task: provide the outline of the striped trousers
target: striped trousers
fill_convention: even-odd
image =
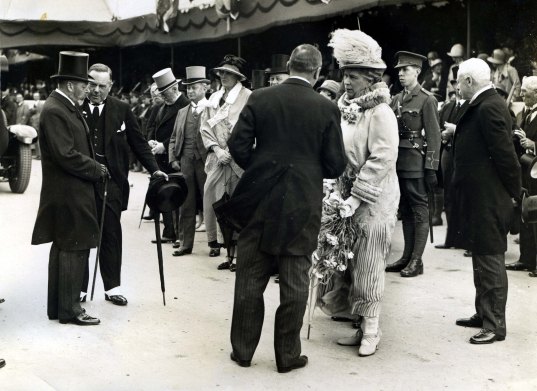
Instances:
[[[275,315],[274,346],[277,366],[289,366],[301,353],[300,331],[302,326],[308,298],[309,279],[308,272],[311,265],[311,258],[307,256],[276,256],[261,252],[258,248],[262,231],[262,223],[258,224],[254,223],[245,228],[240,234],[237,247],[238,252],[231,335],[231,343],[235,356],[242,360],[251,360],[258,344],[261,334],[264,317],[264,302],[263,295],[275,265],[279,267],[280,304]]]

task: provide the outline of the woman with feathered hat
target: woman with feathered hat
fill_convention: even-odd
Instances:
[[[389,105],[391,99],[388,87],[381,79],[386,66],[381,57],[382,50],[375,40],[363,32],[340,29],[333,33],[329,44],[334,50],[334,56],[343,72],[344,93],[337,102],[342,114],[341,124],[346,152],[349,162],[347,169],[338,182],[340,190],[345,200],[340,209],[341,217],[354,219],[359,235],[353,247],[354,256],[348,267],[352,280],[349,297],[350,311],[353,315],[362,317],[361,326],[355,336],[338,340],[339,345],[359,346],[359,356],[368,356],[374,354],[380,342],[379,315],[384,290],[385,274],[384,270],[396,221],[396,214],[400,196],[396,168],[399,141],[397,120]]]
[[[228,150],[227,141],[243,107],[252,91],[243,86],[241,82],[247,79],[242,70],[246,62],[242,58],[232,55],[226,55],[220,65],[213,70],[219,78],[223,87],[211,95],[202,114],[200,130],[203,142],[208,151],[205,167],[207,176],[204,188],[204,217],[208,242],[210,249],[209,256],[214,257],[220,255],[220,251],[216,216],[213,209],[213,204],[223,196],[224,192],[232,193],[243,171],[233,160]],[[218,266],[218,269],[234,269],[234,265],[228,260]],[[220,243],[224,242],[221,238]]]

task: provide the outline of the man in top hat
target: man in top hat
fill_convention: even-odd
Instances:
[[[196,202],[198,192],[202,197],[206,178],[206,174],[204,169],[207,156],[207,150],[204,146],[200,131],[200,117],[207,103],[205,95],[210,82],[206,77],[205,67],[201,66],[186,67],[186,78],[182,83],[186,88],[190,104],[178,112],[169,145],[169,161],[173,170],[182,172],[185,176],[188,189],[187,197],[180,210],[180,222],[179,227],[182,244],[172,255],[179,256],[192,253],[196,226],[197,207]]]
[[[509,94],[513,91],[512,97],[515,99],[519,97],[521,84],[517,70],[511,65],[507,63],[505,52],[501,49],[494,49],[492,56],[486,60],[491,64],[493,70],[492,77],[492,82],[496,87],[500,87]]]
[[[113,84],[112,77],[112,71],[106,64],[96,63],[89,68],[90,79],[87,96],[82,105],[82,113],[90,129],[90,136],[96,160],[107,167],[110,174],[107,189],[107,196],[99,260],[99,264],[105,292],[105,299],[113,304],[122,306],[127,305],[127,299],[121,294],[122,240],[121,213],[127,209],[130,189],[128,179],[129,157],[131,152],[153,176],[167,176],[160,170],[148,144],[142,135],[137,121],[129,105],[109,95]],[[104,206],[104,185],[100,183],[94,187],[99,219]],[[89,268],[87,263],[84,278],[81,288],[81,300],[85,302],[89,279]]]
[[[283,54],[273,54],[271,60],[271,67],[264,72],[268,75],[268,81],[270,86],[277,85],[282,83],[289,78],[289,72],[287,68],[287,64],[289,60],[290,56]]]
[[[402,277],[414,277],[423,273],[422,255],[425,247],[429,231],[428,193],[434,192],[437,182],[436,171],[439,165],[440,145],[440,131],[437,108],[438,104],[432,93],[422,88],[417,81],[425,57],[411,52],[400,51],[396,53],[398,74],[400,82],[404,89],[392,99],[392,107],[398,120],[400,137],[398,157],[396,166],[398,175],[401,194],[400,207],[405,245],[402,257],[397,261],[386,268],[386,272],[400,272]]]
[[[159,108],[155,118],[155,122],[150,134],[148,134],[149,144],[151,146],[160,170],[169,173],[172,171],[169,165],[169,154],[168,156],[170,138],[172,134],[177,114],[180,109],[189,105],[189,100],[179,91],[178,82],[170,68],[165,68],[154,74],[152,77],[156,84],[158,91],[164,100],[164,104]],[[164,227],[162,237],[162,242],[172,242],[177,239],[174,227],[173,212],[163,213]]]
[[[47,314],[50,320],[59,319],[60,323],[72,322],[79,325],[97,325],[101,321],[88,315],[80,305],[79,294],[90,249],[98,245],[99,229],[95,197],[94,184],[109,176],[106,166],[97,161],[89,137],[89,130],[77,106],[77,101],[85,99],[85,92],[88,82],[88,54],[76,52],[60,52],[59,72],[50,77],[58,82],[58,88],[50,94],[44,105],[40,119],[40,138],[43,176],[39,207],[32,237],[32,245],[52,242],[49,261]]]

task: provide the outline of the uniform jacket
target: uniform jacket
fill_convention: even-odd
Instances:
[[[404,178],[420,178],[424,176],[424,169],[434,170],[438,170],[440,151],[440,131],[437,105],[437,101],[431,93],[423,88],[418,84],[414,89],[403,98],[403,92],[396,95],[392,101],[391,106],[395,113],[400,123],[403,122],[410,131],[415,131],[421,133],[423,137],[411,140],[407,137],[400,137],[397,166],[398,176]],[[403,130],[400,125],[399,132]],[[414,143],[418,148],[414,148]],[[419,149],[423,151],[422,155]]]
[[[128,181],[129,165],[129,151],[132,151],[143,166],[151,173],[158,171],[158,166],[146,140],[141,134],[138,122],[135,117],[128,104],[116,98],[108,96],[106,100],[105,106],[103,110],[104,120],[104,147],[107,166],[114,181],[119,187],[122,211],[127,209],[130,190],[130,186]],[[82,106],[82,113],[86,118],[91,115],[91,109],[86,100]]]
[[[456,195],[457,204],[454,211],[460,224],[460,229],[457,236],[457,247],[468,249],[479,255],[503,254],[507,249],[507,235],[513,211],[512,198],[519,198],[521,190],[521,182],[520,167],[511,138],[511,118],[504,100],[491,88],[480,94],[469,106],[458,122],[455,133],[453,149],[454,157],[454,168],[452,187]]]
[[[89,131],[81,114],[64,96],[54,90],[46,101],[41,114],[39,139],[41,147],[42,165],[42,184],[39,207],[32,237],[32,244],[39,244],[53,242],[62,250],[83,250],[96,247],[99,233],[95,200],[94,183],[100,179],[100,164],[93,159],[93,153],[89,139]]]
[[[340,125],[340,113],[336,105],[316,93],[306,81],[290,78],[280,85],[256,90],[251,95],[241,114],[228,142],[230,152],[237,164],[245,170],[231,198],[231,215],[244,222],[247,230],[251,227],[260,227],[261,234],[259,245],[261,251],[275,255],[303,255],[310,256],[315,249],[321,221],[322,191],[322,178],[338,178],[343,172],[347,162],[344,149]]]
[[[187,117],[189,111],[194,109],[190,104],[180,110],[177,115],[169,145],[169,162],[177,161],[181,159],[180,158],[184,140],[184,129]],[[207,151],[204,145],[202,140],[201,133],[198,128],[196,140],[196,145],[201,156],[204,163],[207,157]],[[201,124],[201,117],[200,122]]]

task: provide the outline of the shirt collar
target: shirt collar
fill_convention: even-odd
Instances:
[[[65,97],[72,105],[76,107],[76,105],[71,98],[68,97],[64,92],[57,88],[55,91],[59,93],[61,95]]]
[[[105,105],[106,101],[105,99],[101,104],[97,105],[90,103],[92,102],[88,100],[88,104],[92,112],[93,112],[94,108],[97,107],[98,107],[99,111],[99,115],[101,115]]]
[[[289,77],[290,79],[293,78],[298,79],[306,82],[311,86],[310,80],[309,82],[306,78],[305,78],[298,76],[291,76]]]

